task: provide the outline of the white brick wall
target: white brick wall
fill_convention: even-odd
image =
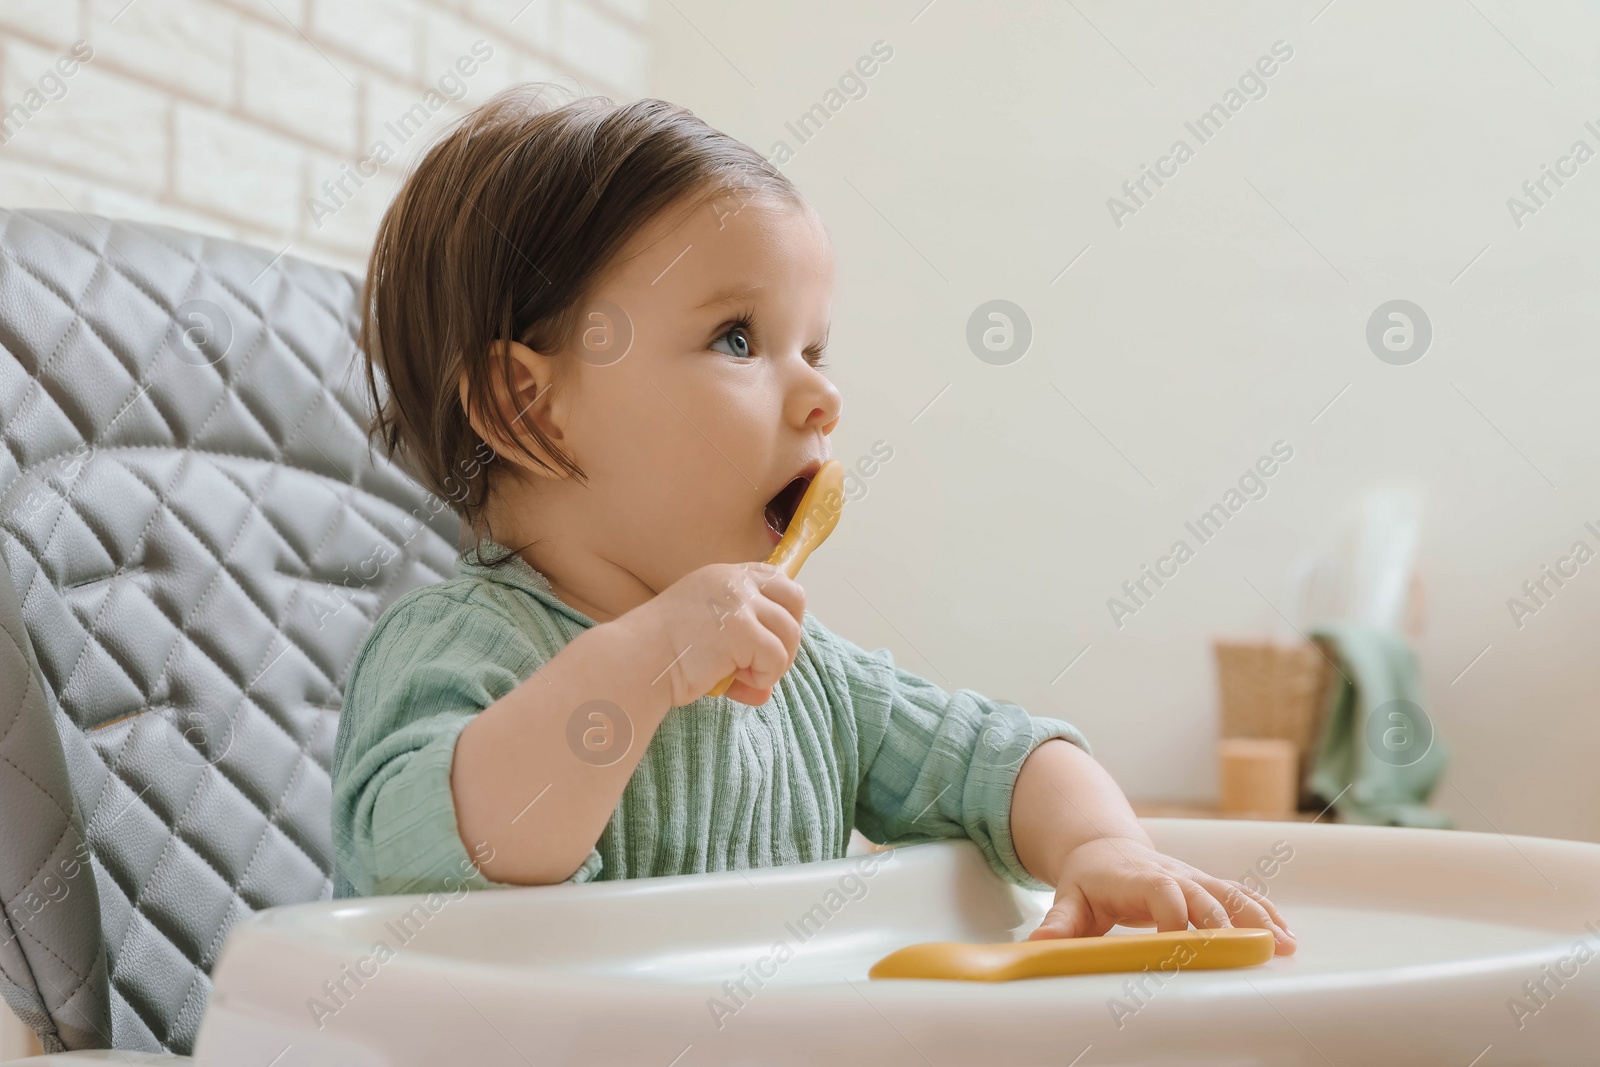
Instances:
[[[356,145],[359,88],[329,62],[306,62],[306,41],[291,28],[248,23],[239,27],[237,76],[240,109],[252,119],[291,136],[298,134],[336,152],[351,151]]]
[[[235,237],[360,271],[380,215],[417,152],[453,118],[509,83],[557,79],[575,90],[629,99],[648,93],[651,61],[650,0],[130,0],[0,0],[0,113],[12,112],[0,142],[0,206],[57,208],[154,221]],[[494,51],[485,62],[474,56],[463,98],[436,110],[403,142],[389,126],[413,109],[479,40]],[[358,186],[349,177],[334,197],[325,191],[366,157],[380,138],[397,154]],[[50,73],[78,39],[87,41],[94,54],[68,77]]]
[[[79,176],[114,175],[119,187],[150,195],[158,195],[167,175],[166,152],[153,152],[166,138],[168,101],[164,93],[137,82],[120,78],[98,65],[96,56],[63,81],[66,92],[58,99],[48,99],[0,148],[0,161],[21,157],[48,164],[53,168]],[[13,38],[4,42],[3,106],[26,102],[26,94],[37,91],[43,77],[57,78],[52,65],[60,56],[59,50],[41,47]]]
[[[223,216],[249,219],[276,232],[288,232],[295,226],[300,208],[298,159],[302,151],[293,141],[221,113],[179,101],[174,106],[171,161],[173,176],[171,191],[179,202]]]

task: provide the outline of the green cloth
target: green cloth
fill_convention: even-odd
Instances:
[[[901,843],[964,836],[976,842],[997,875],[1029,889],[1048,889],[1019,864],[1010,833],[1010,804],[1016,774],[1032,749],[1053,736],[1090,748],[1076,727],[964,689],[949,692],[896,666],[887,648],[870,653],[829,630],[808,611],[796,660],[761,708],[709,696],[666,713],[593,850],[569,883],[759,867],[843,857],[853,825],[872,841]],[[511,690],[595,621],[557,599],[546,578],[518,556],[495,568],[457,557],[457,578],[410,591],[397,600],[374,625],[350,669],[332,764],[335,897],[499,888],[473,866],[458,830],[449,782],[455,739],[473,716]],[[498,558],[506,549],[486,540],[479,558]]]
[[[1425,803],[1448,764],[1449,751],[1426,712],[1419,673],[1413,652],[1404,639],[1392,631],[1358,624],[1328,624],[1317,628],[1311,636],[1325,638],[1332,646],[1339,675],[1334,679],[1309,780],[1311,790],[1334,805],[1341,820],[1356,823],[1438,828],[1452,827],[1448,814],[1427,807]]]

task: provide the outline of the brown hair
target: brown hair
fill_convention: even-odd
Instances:
[[[683,201],[689,209],[736,186],[803,203],[796,188],[755,150],[706,124],[686,108],[652,97],[621,105],[596,95],[557,104],[544,98],[547,84],[505,89],[452,125],[418,163],[383,216],[369,261],[360,341],[374,414],[369,429],[391,458],[430,491],[450,501],[476,542],[485,534],[492,447],[474,430],[460,401],[459,382],[465,372],[470,402],[485,423],[545,470],[557,469],[530,448],[491,398],[495,364],[500,366],[506,395],[514,395],[511,359],[494,357],[494,341],[513,339],[546,356],[563,352],[578,324],[585,296],[626,241],[660,212]],[[516,419],[561,469],[582,481],[585,473],[531,420]],[[380,393],[380,370],[388,390]]]

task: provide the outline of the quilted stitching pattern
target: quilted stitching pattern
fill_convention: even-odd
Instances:
[[[0,936],[0,988],[11,1007],[41,1038],[47,1052],[98,1044],[96,1032],[108,1029],[106,957],[98,926],[93,876],[86,862],[87,847],[60,746],[12,584],[0,560],[0,728],[0,825],[6,865],[0,871],[0,898],[6,905]]]
[[[331,897],[330,762],[346,671],[374,619],[404,591],[451,576],[459,527],[453,513],[368,447],[355,337],[359,281],[345,273],[249,246],[164,228],[51,211],[0,212],[0,550],[22,619],[0,641],[0,895],[10,930],[0,930],[0,992],[61,1048],[108,1047],[189,1054],[210,988],[208,975],[233,924],[262,908]],[[92,879],[33,914],[43,886],[75,847],[88,856]]]

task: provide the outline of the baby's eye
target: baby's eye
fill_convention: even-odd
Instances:
[[[715,340],[712,344],[713,351],[724,351],[728,354],[740,358],[748,358],[752,355],[747,326],[736,324]],[[716,347],[726,340],[732,350],[728,351]]]

